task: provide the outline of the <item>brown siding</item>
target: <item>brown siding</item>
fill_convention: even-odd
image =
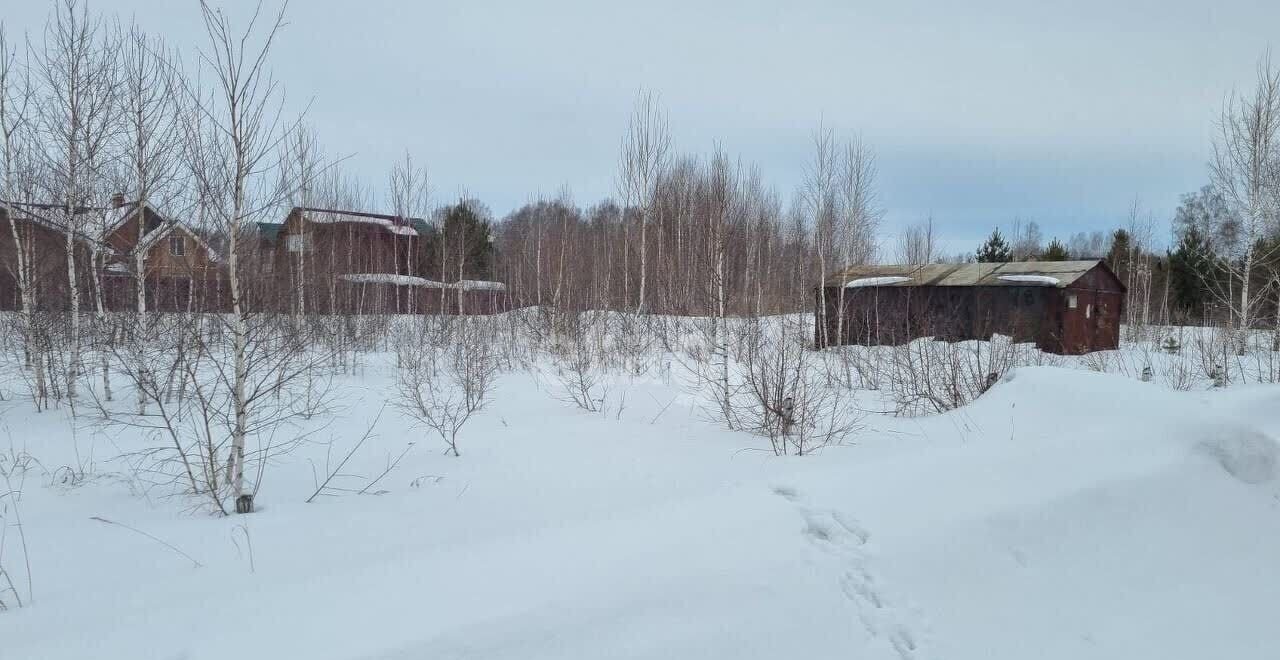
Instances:
[[[23,218],[19,214],[14,221],[30,256],[28,274],[38,310],[54,311],[68,309],[70,304],[69,285],[67,277],[66,238],[62,232]],[[13,240],[13,232],[8,217],[0,210],[0,310],[18,310],[21,304],[18,286],[17,250]],[[93,282],[89,273],[81,266],[90,262],[89,250],[81,240],[75,243],[77,266],[77,286],[81,293],[82,306],[87,309],[93,304]]]
[[[899,286],[850,288],[826,287],[826,309],[815,299],[815,346],[848,344],[871,345],[895,345],[926,336],[948,341],[988,339],[994,334],[1008,335],[1016,341],[1033,341],[1042,351],[1060,354],[1077,354],[1119,347],[1119,321],[1124,300],[1124,286],[1101,262],[1066,288],[1043,286]],[[1068,295],[1076,295],[1077,309],[1068,309]]]

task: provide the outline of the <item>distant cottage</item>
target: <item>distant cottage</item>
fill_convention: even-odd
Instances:
[[[71,212],[56,204],[0,202],[0,311],[22,309],[19,282],[25,282],[36,310],[69,310],[72,289],[68,280],[67,225],[71,220],[76,282],[82,311],[92,309],[99,296],[107,311],[224,312],[231,310],[228,264],[214,244],[218,235],[205,233],[148,205],[116,194],[108,207],[77,207]],[[515,294],[502,282],[462,279],[462,273],[443,273],[430,265],[440,242],[429,240],[436,232],[426,220],[360,211],[294,207],[281,223],[259,223],[239,238],[244,242],[238,253],[238,276],[245,310],[323,314],[497,314],[518,307]],[[446,283],[429,277],[453,275]]]
[[[470,280],[443,282],[432,278],[442,276],[438,269],[430,266],[433,228],[425,219],[352,210],[294,207],[281,224],[258,223],[257,272],[265,281],[255,307],[294,311],[301,307],[311,313],[368,314],[492,314],[508,311],[516,305],[504,283]]]
[[[110,310],[138,309],[139,304],[150,311],[221,310],[229,309],[229,293],[225,284],[223,260],[200,233],[184,223],[165,216],[149,204],[126,200],[122,194],[114,194],[108,207],[79,207],[70,212],[56,204],[6,202],[0,206],[0,310],[15,310],[21,307],[18,284],[21,278],[26,281],[38,310],[67,310],[71,294],[67,275],[66,226],[70,215],[76,268],[82,309],[92,308],[100,286],[105,307]],[[92,265],[97,259],[102,266],[101,277],[94,276]]]
[[[1020,342],[1033,342],[1043,351],[1058,354],[1078,354],[1118,348],[1120,321],[1127,288],[1102,260],[1083,261],[984,263],[945,265],[897,265],[852,267],[830,276],[815,296],[815,345],[820,348],[835,345],[896,345],[926,336],[948,341],[989,339],[994,334],[1004,334]]]

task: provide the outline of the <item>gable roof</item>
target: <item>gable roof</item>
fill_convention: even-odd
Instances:
[[[162,225],[147,233],[140,242],[136,245],[131,254],[145,254],[160,240],[176,229],[188,235],[200,247],[205,250],[210,261],[216,262],[220,258],[218,254],[205,240],[189,227],[176,221],[168,220]]]
[[[62,226],[54,221],[39,214],[32,212],[32,209],[46,210],[40,205],[25,204],[0,200],[0,220],[7,220],[11,214],[14,219],[27,221],[53,231],[59,232],[63,231]]]
[[[219,261],[219,255],[197,232],[181,221],[169,218],[151,205],[133,201],[110,207],[79,207],[73,212],[78,215],[94,212],[105,213],[105,232],[95,240],[79,230],[74,233],[75,237],[82,242],[95,245],[112,259],[127,255],[145,254],[157,242],[166,236],[174,229],[178,229],[188,235],[205,251],[210,261]],[[127,251],[123,253],[109,244],[108,239],[136,214],[150,212],[160,221],[157,226],[143,235],[142,239]],[[23,219],[53,231],[64,232],[62,224],[32,212],[32,208],[43,211],[60,211],[66,207],[53,204],[3,202],[0,206],[0,220],[4,217],[4,206],[15,212],[15,218]]]
[[[1063,288],[1068,287],[1097,266],[1107,268],[1103,260],[1083,260],[1079,261],[1055,261],[988,263],[855,266],[839,271],[827,278],[824,285],[828,287],[863,286],[1041,286]]]
[[[120,229],[133,215],[141,204],[137,200],[107,209],[107,221],[104,236],[110,236]],[[145,207],[151,209],[157,216],[164,217],[159,212],[149,205]]]
[[[5,220],[11,212],[14,219],[25,221],[53,232],[66,234],[66,224],[33,211],[56,211],[61,212],[65,207],[53,204],[28,203],[0,200],[0,220]],[[72,230],[74,239],[86,244],[94,243],[87,234],[79,230]],[[92,210],[91,208],[82,207],[75,210],[75,214],[79,215]]]

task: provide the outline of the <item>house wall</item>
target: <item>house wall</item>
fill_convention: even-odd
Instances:
[[[105,242],[115,250],[121,253],[130,252],[139,240],[138,226],[141,217],[146,217],[148,231],[152,230],[159,226],[164,221],[148,207],[142,214],[135,210],[125,221],[105,238]]]
[[[922,337],[934,337],[947,341],[986,339],[997,333],[1013,337],[1015,341],[1034,341],[1038,343],[1053,333],[1046,311],[1053,304],[1049,299],[1051,290],[1041,287],[980,287],[889,286],[846,289],[831,287],[826,288],[826,342],[830,344],[897,345]],[[820,321],[815,330],[815,346],[825,346]]]
[[[296,309],[300,291],[308,312],[337,313],[369,307],[396,309],[400,307],[416,308],[417,297],[409,297],[403,306],[394,302],[404,296],[390,293],[395,285],[345,282],[341,276],[351,274],[391,274],[427,277],[418,251],[419,237],[394,234],[381,225],[363,222],[307,222],[297,210],[289,215],[276,239],[262,242],[258,248],[253,301],[259,308],[283,311]],[[306,252],[289,251],[291,240],[305,242]],[[370,286],[381,287],[374,295]],[[384,302],[370,302],[373,297]]]
[[[227,282],[218,271],[211,271],[204,277],[149,275],[145,281],[147,309],[152,312],[227,312],[231,311],[230,294]],[[107,307],[113,311],[133,311],[137,308],[136,282],[133,276],[128,274],[111,274],[104,279],[104,289]]]
[[[1124,288],[1115,277],[1101,268],[1095,268],[1061,292],[1061,306],[1063,338],[1060,352],[1067,354],[1081,354],[1098,350],[1112,350],[1119,347],[1121,322],[1125,300]],[[1072,310],[1068,304],[1069,296],[1076,296],[1076,307]]]
[[[337,314],[406,314],[485,315],[501,313],[514,309],[518,304],[508,291],[483,290],[467,290],[460,293],[455,289],[446,289],[378,283],[340,281]],[[322,300],[317,306],[317,311],[328,313]]]
[[[58,311],[70,309],[70,289],[67,275],[66,238],[63,233],[34,222],[17,217],[15,221],[24,245],[24,253],[28,255],[30,284],[34,292],[37,310]],[[12,228],[7,216],[0,212],[0,310],[10,311],[20,309],[21,303],[18,285],[18,250],[14,243]],[[90,263],[90,252],[82,243],[76,242],[77,286],[80,292],[82,309],[92,309],[94,297],[93,281],[88,271],[80,266]]]
[[[204,246],[186,231],[180,228],[171,228],[167,236],[162,236],[149,247],[144,261],[147,276],[176,277],[188,276],[200,278],[205,277],[207,273],[218,268],[218,264],[210,260],[208,252]],[[175,236],[179,237],[183,246],[183,255],[173,255],[170,242]]]

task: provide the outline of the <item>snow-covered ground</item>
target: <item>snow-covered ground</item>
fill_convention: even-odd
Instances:
[[[383,404],[394,390],[393,357],[373,354],[359,374],[339,376],[335,410],[316,420],[314,441],[268,465],[253,516],[213,517],[164,487],[147,488],[118,456],[139,441],[125,432],[97,432],[86,413],[73,420],[65,408],[38,414],[9,386],[0,449],[18,499],[31,563],[31,602],[0,613],[0,660],[209,659],[402,660],[462,658],[886,658],[890,660],[1280,658],[1280,631],[1272,613],[1280,598],[1279,386],[1251,384],[1212,389],[1200,380],[1181,392],[1164,382],[1074,367],[1135,362],[1134,354],[1013,370],[974,402],[946,414],[912,417],[870,414],[850,441],[803,457],[774,457],[765,438],[723,430],[706,418],[700,398],[671,369],[653,368],[644,376],[608,375],[611,406],[595,414],[567,405],[548,380],[520,370],[502,374],[492,405],[461,434],[459,459],[443,455],[441,443]],[[376,417],[375,435],[354,454],[339,485],[358,491],[408,447],[404,460],[366,494],[341,491],[305,504],[326,464],[340,460]],[[0,561],[27,595],[11,507]],[[865,408],[884,409],[875,392],[866,394]]]

